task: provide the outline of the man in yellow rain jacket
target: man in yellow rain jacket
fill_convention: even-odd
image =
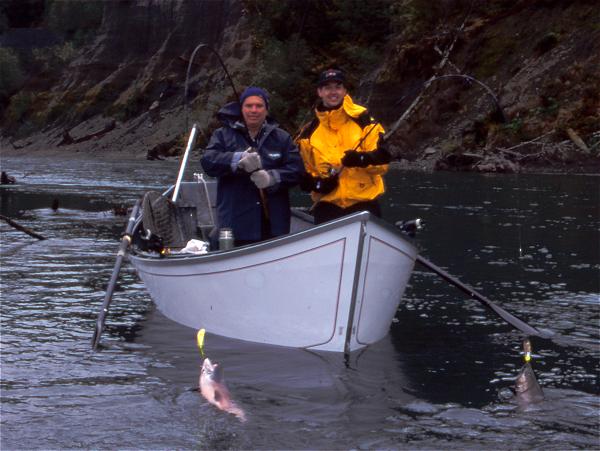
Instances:
[[[298,144],[307,174],[301,182],[301,189],[309,191],[315,204],[312,210],[316,225],[352,213],[366,210],[379,217],[381,213],[378,197],[385,192],[383,176],[387,171],[391,156],[382,139],[384,128],[372,118],[365,107],[355,104],[347,92],[344,72],[334,69],[328,69],[319,76],[317,92],[320,99],[315,110],[315,118],[303,130],[298,138]]]

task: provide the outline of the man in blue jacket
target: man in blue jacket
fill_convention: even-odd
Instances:
[[[299,152],[290,135],[279,127],[268,115],[269,101],[268,95],[263,89],[256,87],[248,87],[240,97],[240,101],[227,104],[216,114],[223,126],[214,132],[201,159],[201,164],[206,174],[218,178],[217,191],[217,212],[219,228],[232,228],[236,245],[247,244],[289,233],[290,227],[290,213],[289,188],[298,183],[305,170]]]

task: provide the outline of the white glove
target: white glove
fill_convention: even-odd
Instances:
[[[250,178],[255,185],[260,189],[263,189],[273,185],[277,182],[276,181],[275,177],[268,171],[261,169],[251,174]]]
[[[250,152],[247,150],[242,153],[242,154],[238,163],[238,167],[246,172],[251,173],[261,168],[262,166],[260,157],[257,152]]]

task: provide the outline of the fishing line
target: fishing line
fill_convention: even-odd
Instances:
[[[522,233],[523,221],[519,219],[518,234],[518,255],[519,263],[521,263],[523,258],[522,237]],[[520,214],[521,210],[521,205],[520,201],[521,193],[521,185],[520,176],[517,172],[517,210]]]
[[[189,60],[186,75],[184,98],[184,112],[185,116],[186,130],[188,129],[188,118],[187,105],[188,91],[189,77],[193,60],[198,50],[205,47],[212,51],[217,58],[221,66],[225,73],[239,105],[240,111],[240,116],[248,135],[250,139],[249,131],[242,110],[242,106],[240,102],[240,97],[231,76],[218,52],[212,47],[207,44],[201,43],[193,51]],[[267,198],[264,190],[259,189],[262,207],[267,220],[269,219],[269,212],[267,204]],[[250,140],[250,141],[252,145],[252,140]]]
[[[186,75],[184,97],[184,109],[186,132],[188,128],[188,113],[187,109],[188,95],[188,86],[189,78],[194,57],[199,50],[204,47],[208,48],[217,58],[228,79],[236,98],[239,99],[239,95],[231,76],[218,52],[212,47],[207,44],[199,44],[193,51],[189,60]]]
[[[427,86],[435,81],[445,79],[457,78],[461,78],[467,80],[470,84],[475,83],[482,87],[486,92],[492,99],[503,123],[507,122],[506,116],[503,110],[497,97],[489,86],[472,76],[464,74],[447,74],[443,75],[437,76],[427,82]]]

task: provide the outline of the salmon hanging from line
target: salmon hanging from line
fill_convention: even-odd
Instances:
[[[245,422],[246,418],[245,412],[231,399],[230,393],[224,382],[223,370],[218,363],[213,364],[209,358],[205,358],[202,365],[199,381],[199,388],[202,395],[207,401],[221,410],[235,415],[240,421]]]
[[[521,408],[525,408],[532,404],[538,403],[544,400],[544,395],[533,370],[530,363],[532,349],[530,339],[525,339],[523,343],[524,357],[525,362],[515,380],[515,389],[517,402]]]

